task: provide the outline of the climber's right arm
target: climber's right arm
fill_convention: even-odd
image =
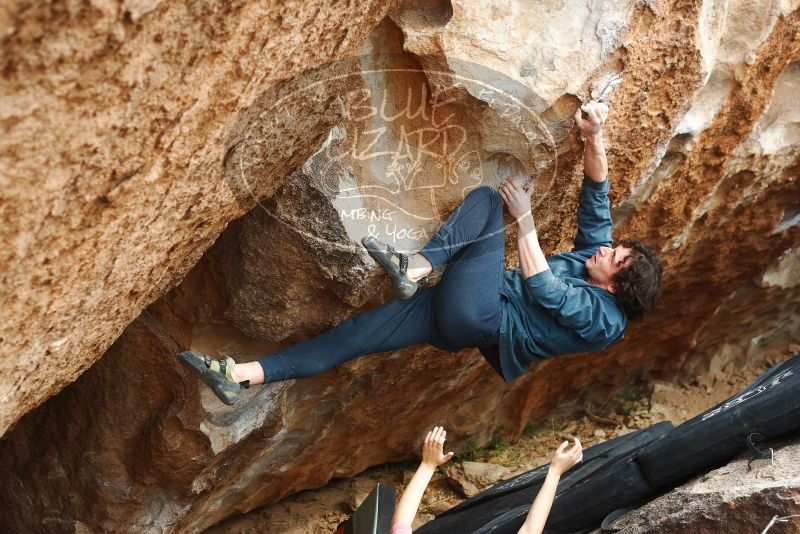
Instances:
[[[602,182],[607,179],[608,167],[604,145],[602,127],[608,116],[608,108],[606,104],[592,101],[579,107],[574,114],[575,122],[586,140],[584,154],[584,174],[596,182]],[[587,113],[587,119],[582,119],[582,111]]]
[[[603,140],[602,126],[608,116],[608,107],[603,103],[590,102],[577,110],[574,116],[576,123],[586,140],[584,152],[584,181],[578,208],[578,230],[574,242],[574,250],[603,246],[611,246],[612,238],[612,223],[608,198],[609,183],[607,178],[608,167]],[[586,111],[587,119],[582,118],[581,111]]]

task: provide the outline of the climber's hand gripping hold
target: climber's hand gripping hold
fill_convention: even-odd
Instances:
[[[608,106],[603,102],[590,101],[589,103],[583,104],[575,111],[574,118],[576,124],[584,136],[588,140],[601,135],[603,125],[607,119],[609,110]],[[587,118],[582,117],[584,112]]]
[[[522,217],[531,213],[531,201],[532,187],[527,193],[523,187],[513,180],[507,180],[500,184],[499,191],[500,195],[504,202],[509,212],[514,218],[518,220]]]

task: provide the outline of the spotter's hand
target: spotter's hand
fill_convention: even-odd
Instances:
[[[435,427],[428,432],[422,447],[422,463],[428,465],[434,469],[450,460],[454,454],[453,452],[443,453],[443,448],[446,437],[446,430],[442,427]]]
[[[591,137],[599,135],[602,131],[602,126],[607,119],[609,110],[607,104],[600,102],[592,101],[582,105],[575,111],[574,118],[576,124],[585,137]],[[587,117],[584,119],[581,112],[585,112]]]
[[[559,475],[562,474],[573,466],[582,461],[583,456],[581,443],[576,437],[572,445],[568,450],[569,441],[563,441],[554,453],[551,460],[550,468],[556,471]]]

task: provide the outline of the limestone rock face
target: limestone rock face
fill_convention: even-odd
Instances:
[[[485,443],[498,433],[512,440],[528,423],[564,401],[603,396],[634,379],[665,378],[711,366],[721,371],[763,351],[784,349],[797,340],[800,136],[796,89],[800,73],[799,2],[732,1],[571,4],[558,3],[409,2],[398,5],[363,2],[327,5],[134,2],[78,6],[11,4],[0,26],[2,48],[0,170],[3,293],[0,466],[0,524],[8,531],[199,531],[227,517],[380,463],[409,457],[429,426],[445,425],[454,450]],[[662,303],[645,321],[630,326],[624,342],[602,353],[548,359],[511,384],[504,384],[475,350],[452,354],[421,346],[361,359],[309,379],[249,389],[234,407],[226,407],[175,363],[175,352],[186,348],[247,361],[313,335],[392,297],[387,279],[358,245],[370,233],[405,251],[420,247],[470,190],[511,178],[532,183],[539,237],[547,254],[569,248],[575,229],[575,209],[581,181],[582,143],[570,119],[580,101],[603,94],[613,109],[606,127],[616,237],[640,237],[661,251],[667,272]],[[516,268],[515,231],[507,226],[507,264]]]
[[[656,534],[665,533],[717,533],[727,525],[740,532],[797,532],[800,518],[796,516],[800,500],[800,444],[794,443],[771,444],[775,451],[774,462],[767,460],[756,460],[748,467],[748,458],[739,458],[720,468],[703,475],[625,515],[612,524],[615,531],[625,534],[645,532]],[[773,522],[773,517],[781,520]]]
[[[3,492],[7,499],[18,491],[36,497],[25,505],[20,500],[13,506],[3,506],[2,521],[9,532],[70,531],[82,523],[94,531],[123,530],[120,525],[130,525],[141,530],[163,528],[185,514],[184,506],[176,502],[176,496],[198,491],[195,476],[215,457],[209,440],[200,429],[204,422],[196,384],[183,379],[183,371],[175,360],[163,358],[164,354],[177,350],[180,346],[146,312],[129,326],[104,357],[44,409],[34,411],[17,426],[13,434],[18,437],[3,443],[2,471],[20,477]],[[174,481],[166,485],[153,482],[167,479]],[[126,395],[116,394],[122,388],[128,391]]]
[[[222,175],[227,138],[235,132],[237,118],[259,98],[299,72],[353,52],[392,5],[388,2],[357,2],[316,6],[300,2],[280,4],[219,1],[188,5],[142,0],[51,5],[19,0],[4,7],[0,30],[2,65],[0,116],[3,130],[0,146],[2,311],[0,330],[4,371],[0,380],[0,434],[30,409],[77,378],[79,374],[93,364],[144,308],[180,282],[229,222],[250,210],[257,199],[241,196]],[[273,145],[271,166],[264,164],[257,185],[260,194],[269,194],[315,150],[315,137],[327,134],[316,112],[302,112],[298,123],[282,120],[285,131],[294,131]]]

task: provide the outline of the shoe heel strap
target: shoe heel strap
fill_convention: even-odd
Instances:
[[[207,368],[211,369],[211,365],[215,360],[218,364],[219,368],[217,371],[227,377],[227,358],[219,359],[206,355],[204,355],[204,361]]]

